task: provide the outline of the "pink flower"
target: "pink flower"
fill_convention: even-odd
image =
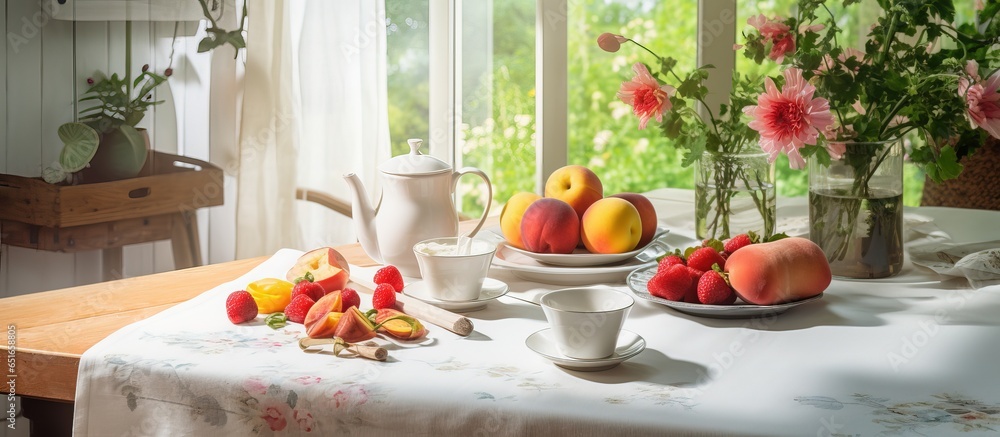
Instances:
[[[297,423],[301,431],[307,432],[311,432],[315,424],[314,418],[309,412],[297,409],[293,410],[293,418]]]
[[[263,395],[267,393],[269,384],[259,378],[254,377],[244,380],[243,384],[243,388],[249,393],[253,395]]]
[[[975,61],[969,60],[966,69],[974,83],[963,77],[959,79],[958,93],[966,98],[967,106],[967,114],[973,123],[988,132],[991,136],[1000,139],[1000,71],[996,71],[985,80],[981,80],[978,73],[978,65]]]
[[[272,431],[282,431],[287,425],[287,421],[284,416],[284,413],[280,407],[276,406],[268,406],[262,409],[260,417],[266,422]]]
[[[863,51],[850,47],[845,49],[837,58],[839,62],[840,66],[843,71],[847,71],[851,73],[857,73],[861,67],[857,66],[850,70],[845,64],[850,58],[854,58],[859,64],[863,62],[867,64],[864,60],[865,54]],[[818,75],[828,71],[835,65],[833,58],[827,53],[814,73]]]
[[[758,97],[758,105],[743,107],[743,112],[754,119],[747,125],[760,133],[759,146],[769,154],[772,163],[782,151],[788,155],[791,167],[797,169],[804,168],[805,162],[799,151],[805,144],[815,145],[819,134],[827,130],[835,121],[826,99],[813,97],[816,88],[803,79],[801,69],[791,68],[784,71],[785,84],[783,90],[778,90],[771,78],[765,80],[766,92]]]
[[[622,43],[628,41],[628,39],[620,35],[609,33],[603,33],[598,37],[597,42],[600,48],[608,52],[617,52],[620,48]]]
[[[786,24],[781,21],[779,16],[769,20],[762,13],[761,15],[750,17],[747,21],[748,24],[758,30],[761,36],[771,44],[771,50],[768,57],[776,62],[781,63],[786,54],[794,52],[796,48],[794,35],[791,32],[791,28]]]
[[[616,95],[619,99],[633,107],[633,113],[640,119],[639,130],[645,129],[649,119],[655,117],[657,122],[662,122],[663,113],[670,110],[672,106],[669,98],[676,89],[666,84],[661,85],[649,72],[643,63],[637,63],[632,66],[635,75],[631,81],[624,82]]]

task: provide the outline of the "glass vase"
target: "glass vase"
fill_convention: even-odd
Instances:
[[[773,235],[775,224],[775,176],[774,165],[768,161],[768,154],[761,152],[739,153],[725,153],[705,152],[695,167],[695,210],[696,234],[699,239],[714,238],[720,240],[751,231],[765,237]]]
[[[864,279],[889,277],[900,272],[903,260],[903,207],[902,198],[903,150],[900,140],[870,143],[856,142],[840,143],[845,151],[841,159],[832,159],[830,165],[823,165],[815,156],[809,159],[809,201],[810,239],[821,247],[826,255],[833,275],[838,277]]]

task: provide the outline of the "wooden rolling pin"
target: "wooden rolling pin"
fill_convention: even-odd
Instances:
[[[397,293],[396,298],[396,309],[416,318],[436,325],[462,336],[466,336],[470,334],[474,328],[472,321],[465,317],[432,305],[401,293]]]

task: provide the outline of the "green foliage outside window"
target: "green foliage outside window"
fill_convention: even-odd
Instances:
[[[569,102],[568,163],[586,165],[601,177],[607,193],[647,191],[662,187],[693,188],[692,168],[681,167],[682,155],[654,129],[639,131],[629,107],[614,96],[621,83],[631,77],[630,66],[644,54],[639,51],[604,52],[596,45],[596,37],[606,31],[636,39],[657,53],[678,59],[682,71],[694,68],[697,51],[697,0],[644,0],[609,2],[602,0],[568,2],[568,76]],[[480,88],[470,90],[467,84],[464,93],[492,92],[492,118],[465,121],[462,127],[462,164],[481,168],[493,179],[494,205],[501,205],[517,191],[534,191],[535,161],[535,60],[535,0],[506,0],[493,2],[493,73]],[[389,59],[390,133],[393,143],[393,155],[405,152],[405,138],[427,137],[427,58],[413,55],[426,50],[427,1],[387,0],[389,31]],[[788,15],[795,0],[738,1],[737,40],[751,15]],[[788,169],[787,159],[782,156],[776,164],[778,188],[780,196],[806,196],[808,188],[806,171]],[[871,0],[866,0],[846,14],[843,37],[861,44],[871,20]],[[461,181],[462,211],[475,217],[484,208],[485,194],[473,178]],[[904,201],[907,205],[918,205],[924,177],[914,166],[906,166]],[[737,57],[737,70],[745,73],[778,74],[777,68],[769,72],[749,60]]]

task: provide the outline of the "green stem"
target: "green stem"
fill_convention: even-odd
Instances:
[[[131,104],[132,94],[131,60],[132,32],[132,21],[125,21],[125,82],[126,88],[126,99],[127,105]]]

